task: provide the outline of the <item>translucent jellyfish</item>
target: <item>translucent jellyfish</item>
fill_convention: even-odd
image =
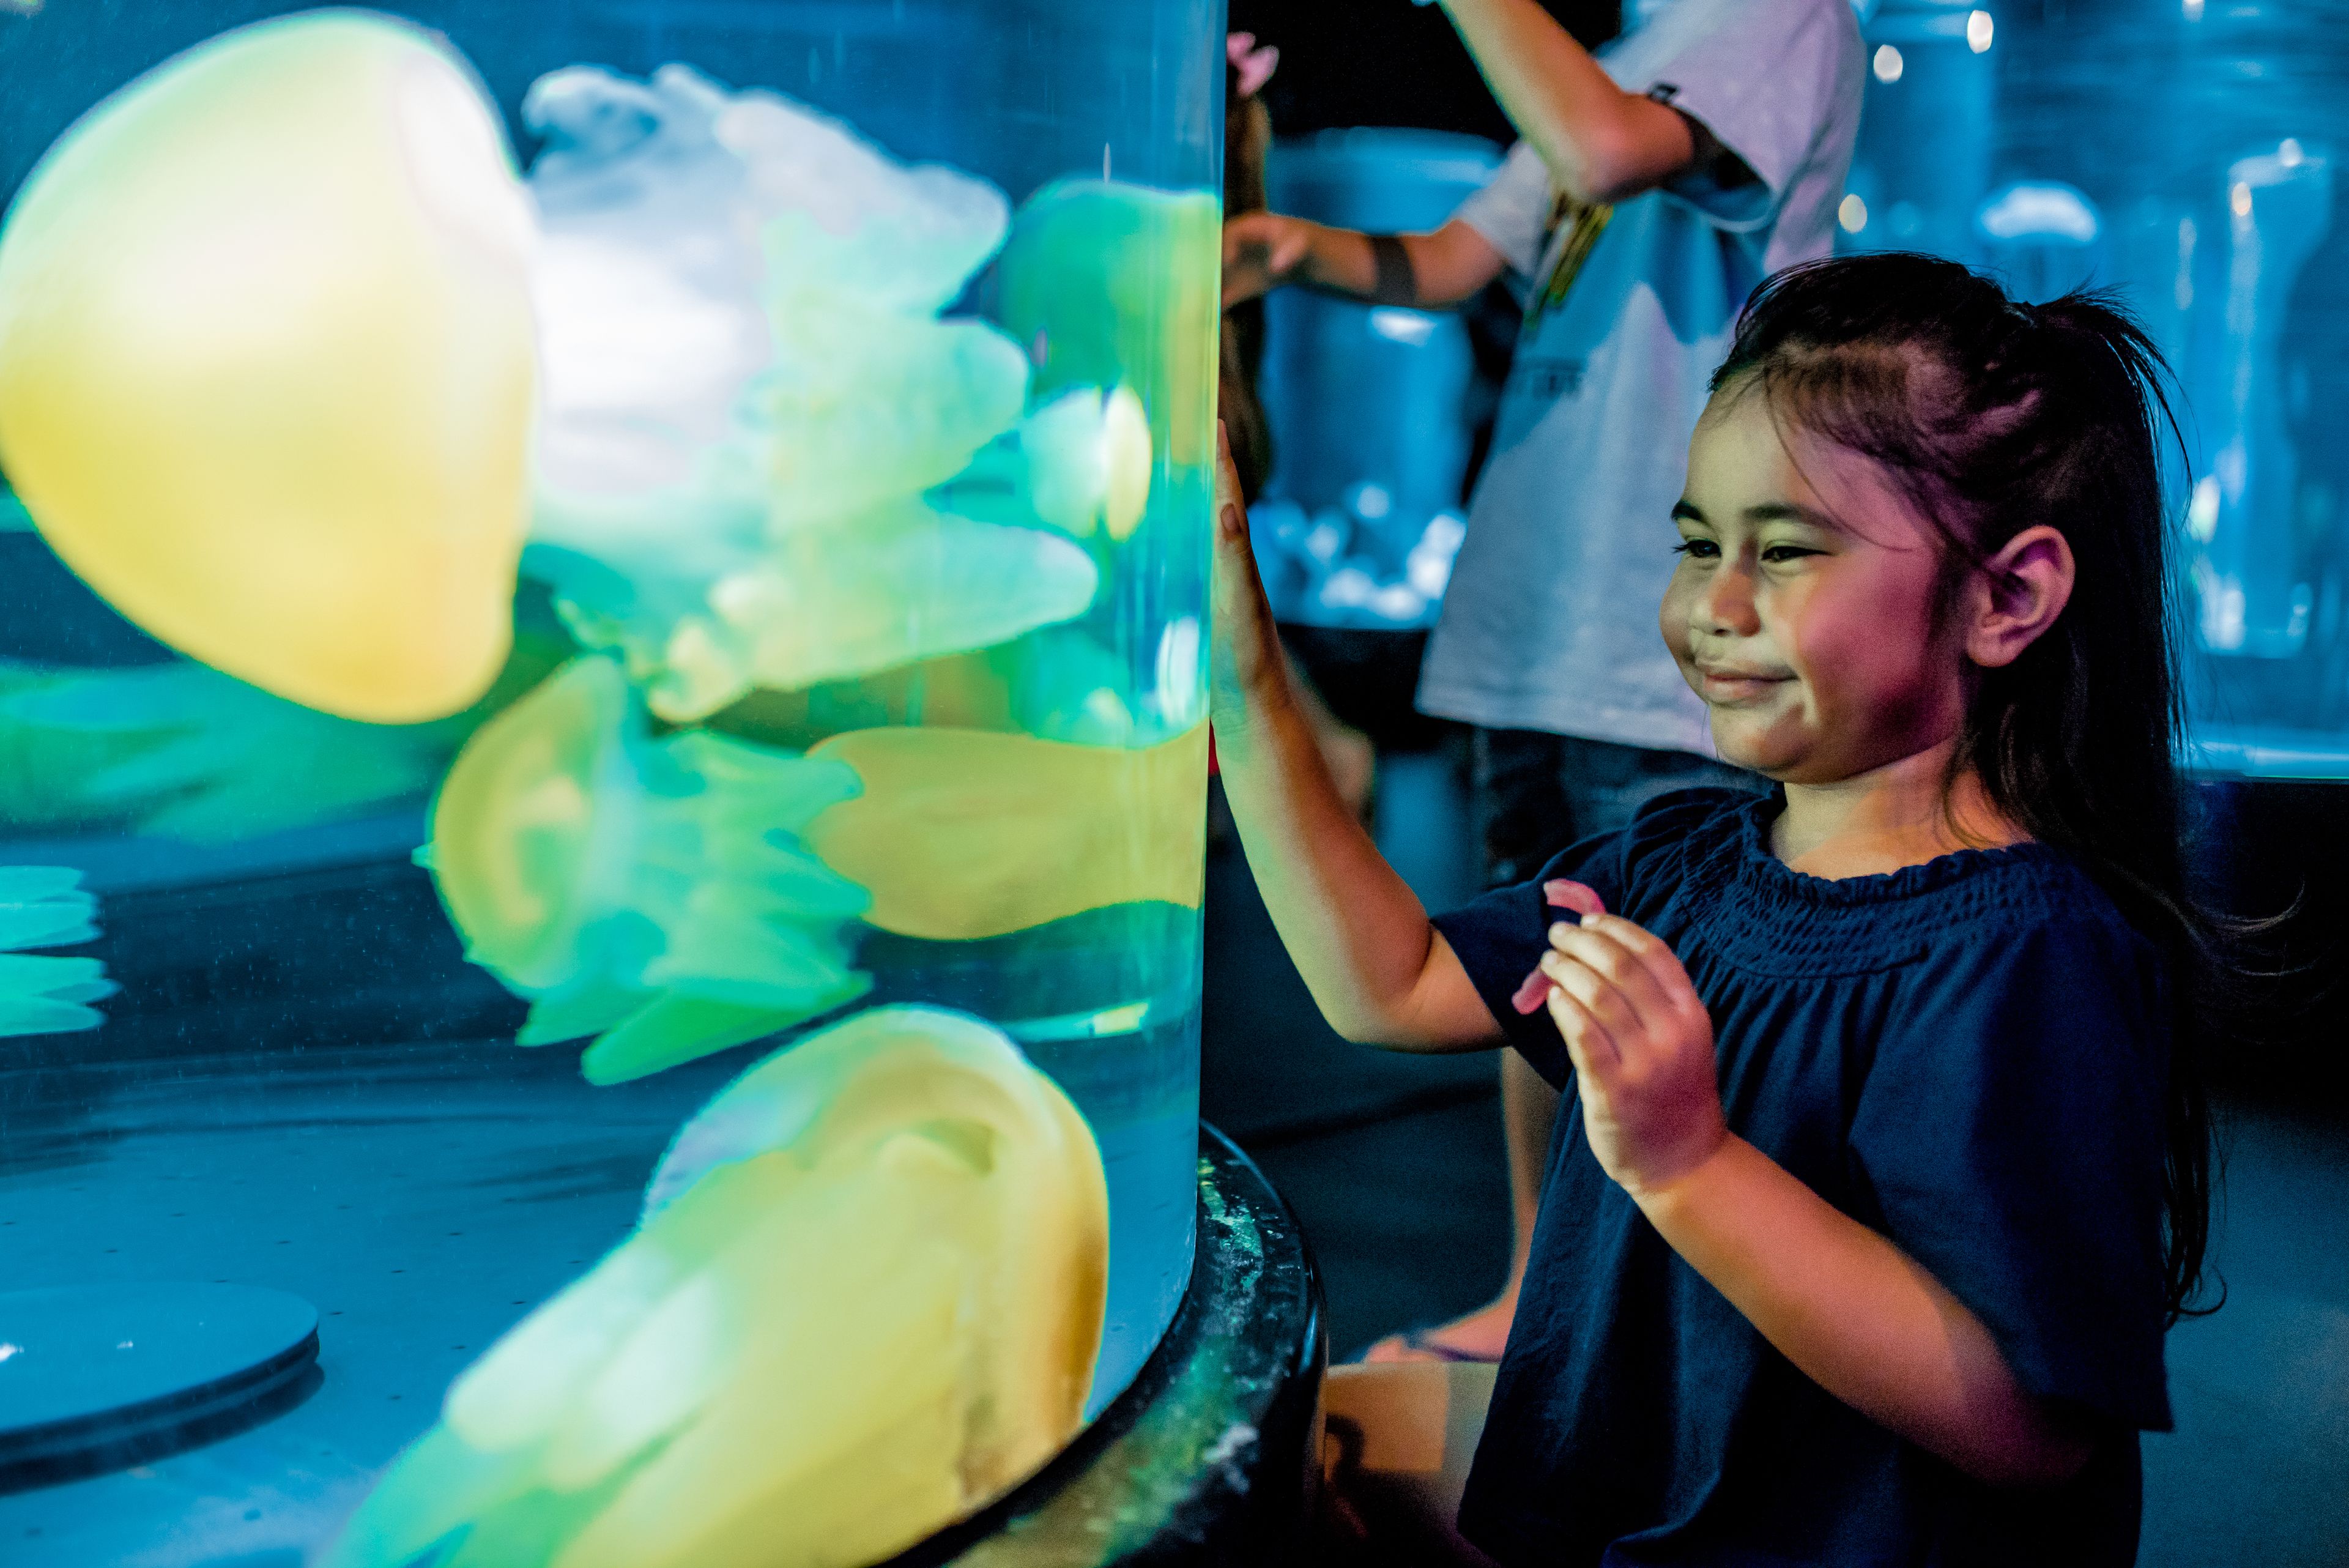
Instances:
[[[0,867],[0,1034],[8,1036],[87,1030],[101,1025],[104,1016],[88,1004],[113,994],[119,987],[106,979],[102,961],[94,958],[34,956],[22,950],[76,945],[98,938],[96,897],[80,887],[82,872],[71,867],[26,866]]]
[[[1107,1198],[1098,1148],[1069,1100],[1000,1033],[978,1019],[925,1007],[874,1008],[768,1057],[723,1091],[683,1129],[653,1181],[641,1227],[593,1270],[520,1324],[451,1385],[440,1423],[394,1464],[326,1559],[326,1568],[393,1568],[450,1542],[439,1568],[846,1568],[883,1559],[1002,1493],[1057,1451],[1078,1428],[1102,1326],[1106,1278]]]
[[[1040,396],[1080,386],[1134,388],[1159,441],[1158,457],[1178,467],[1203,468],[1213,461],[1218,321],[1221,208],[1213,193],[1165,192],[1110,181],[1067,180],[1043,187],[1019,208],[995,274],[996,317],[1030,350]]]
[[[1079,745],[1021,735],[932,727],[864,730],[833,737],[808,755],[849,764],[864,785],[861,794],[831,806],[802,830],[805,840],[830,867],[870,890],[868,922],[887,931],[937,940],[1002,935],[1099,908],[1145,900],[1198,908],[1202,900],[1207,729],[1203,721],[1173,739],[1142,749]]]
[[[1123,386],[1107,394],[1089,386],[1059,396],[1039,409],[1008,437],[997,441],[937,494],[940,504],[966,515],[1029,525],[1042,524],[1083,539],[1102,533],[1113,541],[1124,541],[1140,524],[1149,499],[1152,472],[1152,437],[1139,395]]]
[[[653,741],[615,662],[594,655],[574,660],[481,728],[460,753],[433,805],[430,845],[421,853],[471,957],[533,1004],[519,1043],[537,1045],[595,1033],[580,1064],[593,1083],[628,1080],[770,1033],[842,1005],[867,990],[870,977],[853,970],[839,930],[866,907],[863,890],[822,866],[793,836],[816,813],[856,792],[849,768],[697,731]]]
[[[451,726],[377,726],[338,719],[268,694],[201,665],[173,662],[125,669],[15,670],[0,703],[0,749],[31,763],[0,786],[0,814],[20,824],[124,823],[140,832],[210,844],[340,818],[428,793],[460,738]]]
[[[272,20],[226,33],[161,66],[102,104],[57,143],[26,184],[0,236],[0,462],[49,545],[119,611],[180,650],[272,692],[347,718],[407,722],[452,713],[481,695],[503,660],[526,500],[535,355],[527,274],[533,224],[492,103],[437,35],[372,14],[333,10]]]
[[[542,78],[524,108],[550,144],[530,174],[545,227],[538,294],[547,342],[548,413],[528,569],[552,585],[560,608],[583,641],[619,653],[661,718],[697,720],[759,688],[793,690],[990,646],[1083,615],[1098,588],[1099,567],[1068,535],[1131,527],[1148,488],[1148,428],[1138,400],[1090,390],[1029,416],[1027,355],[988,322],[939,316],[1002,242],[1009,207],[993,187],[943,167],[905,167],[837,122],[767,91],[732,93],[678,66],[641,83],[585,67]]]

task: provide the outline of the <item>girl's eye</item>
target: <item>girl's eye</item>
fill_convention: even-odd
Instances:
[[[1806,557],[1818,555],[1823,552],[1791,545],[1775,545],[1765,547],[1760,554],[1760,558],[1766,564],[1785,564]]]
[[[1719,546],[1714,541],[1699,538],[1683,540],[1674,546],[1674,553],[1692,559],[1706,560],[1717,558],[1719,555]]]

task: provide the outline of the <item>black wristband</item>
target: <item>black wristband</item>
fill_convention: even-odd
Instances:
[[[1407,248],[1398,235],[1384,234],[1367,234],[1374,264],[1374,280],[1371,296],[1375,304],[1415,308],[1420,299],[1415,273]]]

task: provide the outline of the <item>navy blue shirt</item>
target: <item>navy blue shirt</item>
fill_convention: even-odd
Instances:
[[[1695,789],[1652,801],[1629,828],[1568,848],[1529,883],[1496,891],[1436,921],[1516,1048],[1567,1095],[1553,1141],[1527,1274],[1461,1512],[1462,1532],[1506,1565],[1899,1565],[2095,1568],[2135,1561],[2140,1504],[2138,1429],[2167,1429],[2161,1197],[2168,1023],[2163,961],[2075,860],[2042,845],[1958,853],[1888,875],[1829,881],[1791,871],[1766,846],[1778,800]],[[2069,1407],[2103,1435],[2086,1469],[2060,1487],[2022,1491],[1982,1485],[1850,1408],[1802,1375],[1660,1237],[1588,1149],[1563,1044],[1547,1011],[1521,1017],[1508,1001],[1547,946],[1543,880],[1570,877],[1671,946],[1712,1015],[1727,1124],[1839,1210],[1889,1237],[1982,1320],[2025,1389]]]

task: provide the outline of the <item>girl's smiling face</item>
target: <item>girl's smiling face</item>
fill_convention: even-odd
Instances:
[[[1835,784],[1927,750],[1958,733],[1971,679],[1966,601],[1992,596],[1947,592],[1942,539],[1873,462],[1779,423],[1764,395],[1749,382],[1723,388],[1699,423],[1692,445],[1685,496],[1675,508],[1682,555],[1661,608],[1660,626],[1687,682],[1707,704],[1714,743],[1722,758],[1787,784]]]

